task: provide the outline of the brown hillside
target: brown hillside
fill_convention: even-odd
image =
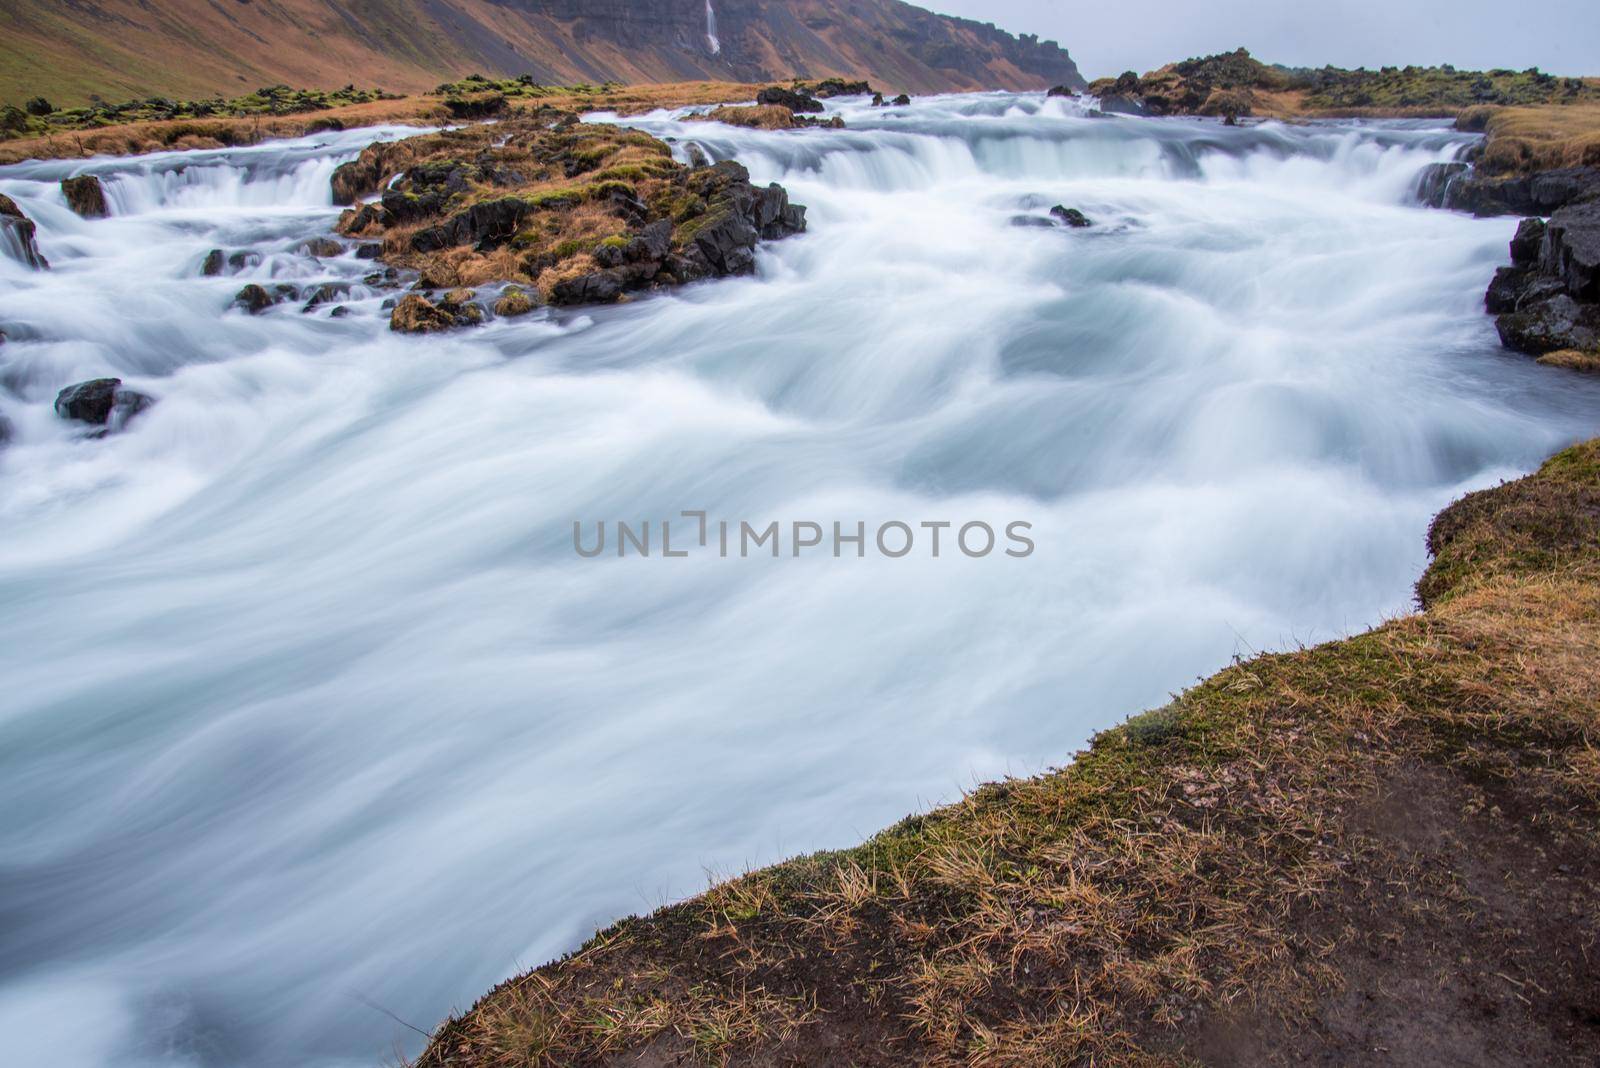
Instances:
[[[713,54],[706,36],[705,0],[231,0],[224,4],[201,0],[101,0],[68,6],[47,0],[11,0],[0,45],[0,101],[16,104],[40,94],[59,106],[82,103],[93,93],[110,99],[151,94],[187,97],[232,96],[272,82],[328,89],[352,82],[412,93],[471,72],[531,76],[545,83],[715,81],[757,82],[790,77],[846,76],[875,79],[891,89],[917,92],[1084,84],[1066,50],[1032,37],[1014,37],[987,25],[938,15],[896,0],[715,0],[721,52]]]

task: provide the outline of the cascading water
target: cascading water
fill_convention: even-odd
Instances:
[[[834,100],[849,129],[764,133],[650,115],[638,124],[748,165],[810,206],[811,233],[764,249],[759,274],[611,308],[513,320],[425,340],[393,336],[354,256],[312,261],[294,249],[332,224],[326,176],[374,135],[360,131],[249,149],[100,162],[114,217],[88,222],[70,213],[54,183],[83,164],[37,163],[0,170],[0,186],[37,224],[49,272],[0,258],[0,411],[16,430],[0,461],[0,811],[0,1061],[70,1065],[370,1065],[418,1039],[388,1013],[425,1029],[508,973],[570,949],[595,926],[700,888],[704,874],[847,843],[976,781],[1060,763],[1089,736],[1248,650],[1331,638],[1407,608],[1429,516],[1454,495],[1528,469],[1552,449],[1600,429],[1600,387],[1499,350],[1479,298],[1515,224],[1408,207],[1407,191],[1425,164],[1451,158],[1463,135],[1418,124],[1227,128],[1214,123],[1090,120],[1060,99],[988,95],[928,99],[891,112]],[[660,519],[689,508],[730,520],[1032,522],[1032,557],[577,558],[572,521]],[[105,374],[160,399],[124,433],[90,441],[50,411],[59,387]],[[225,309],[242,283],[354,282],[346,318],[285,306],[255,318]],[[230,277],[197,275],[212,247],[259,256]],[[1090,215],[1088,230],[1038,227],[1056,202]]]
[[[720,54],[721,48],[720,42],[717,32],[716,18],[712,0],[706,0],[705,4],[706,24],[706,38],[710,52],[714,55]]]

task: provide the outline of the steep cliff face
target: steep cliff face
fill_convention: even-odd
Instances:
[[[650,0],[230,0],[226,4],[203,0],[103,0],[67,6],[50,0],[17,0],[7,5],[11,31],[0,39],[0,101],[18,103],[41,93],[59,104],[82,103],[92,92],[109,98],[158,94],[187,97],[236,94],[272,82],[328,88],[352,82],[411,92],[475,71],[496,75],[529,74],[545,82],[729,80],[748,81],[835,75],[870,79],[890,90],[918,92],[1084,84],[1075,64],[1055,42],[1013,36],[986,24],[943,16],[894,0],[711,0]]]

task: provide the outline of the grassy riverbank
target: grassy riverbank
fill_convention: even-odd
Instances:
[[[954,805],[908,819],[855,849],[796,859],[717,886],[696,898],[605,930],[570,957],[507,982],[438,1030],[420,1065],[725,1064],[1367,1063],[1590,1063],[1600,1043],[1600,607],[1600,439],[1558,454],[1532,477],[1469,496],[1439,515],[1429,537],[1435,560],[1417,587],[1424,610],[1344,641],[1236,663],[1158,709],[1102,734],[1063,771],[985,786]]]
[[[627,86],[614,84],[552,87],[516,84],[519,91],[508,92],[497,83],[464,81],[441,86],[438,92],[409,96],[365,94],[359,102],[340,104],[338,95],[285,92],[278,108],[255,106],[259,94],[233,101],[180,102],[161,108],[129,111],[78,109],[42,119],[35,117],[9,140],[0,140],[0,165],[25,160],[132,154],[166,150],[248,145],[275,138],[297,137],[322,131],[389,124],[432,125],[538,109],[578,112],[609,111],[633,115],[657,108],[750,101],[762,86],[725,82],[704,82]],[[132,121],[114,121],[126,113],[143,116]]]

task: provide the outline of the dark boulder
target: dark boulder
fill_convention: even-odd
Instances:
[[[10,197],[0,194],[0,252],[10,256],[36,270],[48,269],[49,264],[36,247],[36,224],[24,214]]]
[[[1600,302],[1600,200],[1591,200],[1567,206],[1557,211],[1550,217],[1539,251],[1539,265],[1541,273],[1559,280],[1568,295],[1581,302]]]
[[[1058,204],[1050,208],[1050,215],[1070,227],[1081,228],[1092,226],[1092,221],[1079,210],[1075,208],[1068,208]]]
[[[1436,208],[1447,207],[1451,185],[1470,171],[1470,165],[1461,162],[1432,163],[1424,167],[1413,190],[1414,199],[1420,204]]]
[[[1541,247],[1547,230],[1546,222],[1538,218],[1524,218],[1519,224],[1516,232],[1510,243],[1509,248],[1512,264],[1518,267],[1531,267],[1538,261]]]
[[[593,303],[607,303],[613,301],[622,294],[627,277],[621,269],[613,268],[592,272],[559,282],[552,288],[551,297],[555,303],[566,305]]]
[[[241,309],[252,315],[258,314],[272,306],[275,302],[272,295],[262,286],[252,283],[245,286],[237,292],[232,303],[233,307]]]
[[[1499,267],[1485,294],[1485,308],[1491,314],[1500,315],[1514,311],[1521,295],[1528,285],[1532,272],[1528,269],[1516,267]]]
[[[1580,303],[1564,292],[1540,301],[1521,301],[1517,311],[1498,317],[1496,326],[1503,345],[1514,350],[1532,355],[1567,349],[1590,350],[1600,347],[1600,306]]]
[[[664,259],[671,250],[672,226],[668,220],[660,220],[645,227],[623,247],[623,258],[628,262],[638,262]]]
[[[201,275],[207,277],[214,277],[222,274],[226,263],[226,255],[222,249],[213,249],[208,252],[203,261],[200,270]]]
[[[301,309],[302,313],[309,313],[324,305],[336,303],[349,297],[351,292],[351,286],[346,283],[329,282],[318,286],[312,293],[309,299]]]
[[[902,93],[889,102],[890,106],[894,106],[901,107],[910,105],[912,101],[909,95]]]
[[[537,199],[508,196],[478,203],[437,225],[413,233],[410,244],[413,252],[426,253],[469,244],[481,251],[488,251],[501,246],[517,235],[524,221],[541,211],[574,207],[579,202],[575,194],[569,197],[545,197]]]
[[[78,383],[61,390],[55,401],[55,411],[61,418],[119,430],[135,416],[154,404],[154,398],[137,391],[122,388],[120,378],[103,378]]]
[[[1154,113],[1141,97],[1113,92],[1102,95],[1099,99],[1099,110],[1105,113],[1135,116],[1147,116]]]
[[[70,208],[79,215],[85,218],[100,218],[109,215],[103,187],[99,178],[92,175],[82,175],[61,180],[60,186]]]
[[[355,252],[356,258],[362,260],[375,260],[382,254],[383,246],[381,242],[366,242],[357,246]]]
[[[1511,214],[1526,216],[1547,216],[1568,205],[1600,196],[1600,167],[1580,166],[1547,171],[1531,176],[1525,175],[1490,177],[1468,174],[1459,175],[1450,182],[1437,206],[1469,212],[1481,217]]]
[[[320,259],[337,257],[343,254],[345,250],[344,246],[338,242],[329,238],[319,237],[301,243],[296,250],[300,254]]]
[[[758,92],[756,102],[760,105],[784,107],[795,113],[819,113],[825,110],[824,104],[807,93],[782,87],[767,87]]]
[[[836,77],[828,77],[805,88],[813,95],[822,98],[830,98],[840,96],[853,96],[870,94],[874,91],[867,81],[849,81]]]
[[[299,292],[296,286],[285,284],[277,284],[270,289],[253,283],[245,286],[236,294],[231,306],[242,310],[252,315],[259,314],[271,307],[289,300],[299,299]]]
[[[1064,85],[1059,85],[1051,88],[1047,91],[1047,97],[1071,97],[1077,95],[1076,90]]]

